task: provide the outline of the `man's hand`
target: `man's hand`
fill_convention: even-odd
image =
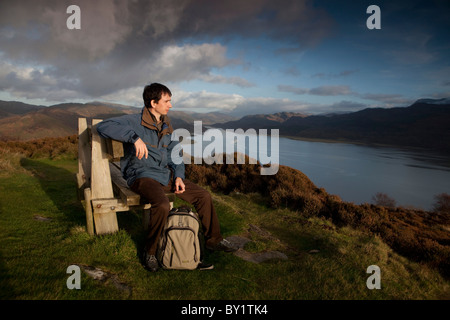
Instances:
[[[136,153],[136,157],[140,160],[145,156],[146,160],[148,156],[148,150],[146,145],[140,137],[134,144],[135,145]]]
[[[175,181],[175,194],[180,194],[184,192],[185,190],[185,185],[183,181],[180,177],[177,177]]]

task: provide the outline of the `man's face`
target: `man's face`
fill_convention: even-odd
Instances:
[[[154,101],[151,102],[153,109],[157,114],[162,115],[167,115],[168,112],[171,107],[172,107],[171,102],[171,98],[168,94],[164,93],[163,93],[160,100],[157,103]]]

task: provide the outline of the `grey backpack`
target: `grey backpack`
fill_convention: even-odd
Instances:
[[[189,207],[181,207],[170,210],[165,227],[159,241],[157,257],[160,263],[164,269],[192,270],[197,268],[201,258],[201,252],[199,234],[200,223],[197,214],[192,211]]]

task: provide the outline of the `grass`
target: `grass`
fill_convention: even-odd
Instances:
[[[286,254],[289,260],[274,260],[258,264],[246,261],[234,255],[218,252],[206,254],[206,260],[216,265],[213,271],[168,271],[148,272],[141,265],[139,257],[145,235],[138,212],[118,212],[120,232],[111,235],[90,236],[86,233],[84,211],[77,198],[74,174],[77,169],[77,161],[69,159],[22,159],[18,153],[0,157],[9,170],[0,177],[0,299],[29,300],[267,300],[285,300],[334,299],[345,300],[437,299],[448,299],[450,291],[449,282],[429,267],[409,260],[397,254],[380,239],[349,227],[338,227],[324,218],[313,217],[307,218],[292,209],[269,209],[259,194],[212,193],[224,236],[241,235],[252,239],[244,248],[251,252],[277,250]],[[81,271],[81,290],[69,290],[65,284],[69,276],[65,271],[72,264],[95,267],[114,275],[123,286],[119,286],[111,279],[98,281]],[[374,264],[381,268],[381,290],[370,290],[366,287],[367,267]],[[177,199],[175,205],[181,205],[181,201]]]

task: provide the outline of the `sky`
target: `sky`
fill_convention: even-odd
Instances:
[[[277,0],[129,0],[88,0],[0,0],[0,99],[48,106],[61,103],[99,101],[142,107],[142,92],[145,85],[154,82],[163,83],[171,89],[173,110],[203,112],[220,111],[239,116],[250,114],[267,114],[286,111],[313,114],[356,111],[367,108],[408,106],[420,98],[450,98],[450,1],[411,0],[405,1]],[[68,29],[67,21],[74,22],[74,11],[66,11],[71,4],[80,7],[79,29]],[[368,29],[368,22],[379,22],[380,29]],[[379,6],[379,16],[367,9],[372,5]]]

